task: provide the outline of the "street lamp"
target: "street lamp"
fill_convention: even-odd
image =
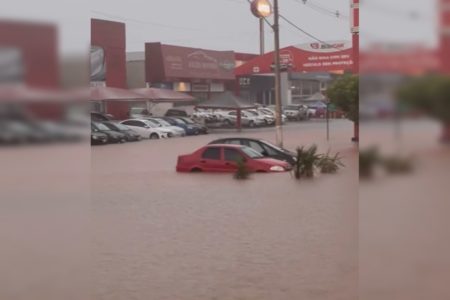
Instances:
[[[275,49],[274,53],[275,57],[274,60],[275,64],[274,68],[275,74],[275,95],[276,117],[276,142],[278,146],[283,147],[282,115],[281,106],[281,85],[280,62],[280,56],[279,33],[279,13],[278,0],[273,0],[273,4],[274,24],[271,26],[274,32],[274,43]],[[251,2],[251,10],[254,15],[260,19],[260,21],[264,21],[264,19],[272,14],[272,6],[269,0],[255,0]]]

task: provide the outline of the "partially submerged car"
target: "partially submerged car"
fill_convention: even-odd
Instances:
[[[179,172],[235,172],[238,168],[239,161],[243,162],[249,172],[283,172],[291,170],[291,165],[287,162],[265,157],[249,147],[238,145],[211,144],[203,147],[188,155],[181,155],[178,157],[176,169]]]

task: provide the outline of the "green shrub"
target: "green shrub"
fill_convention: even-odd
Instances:
[[[313,178],[315,169],[318,165],[320,161],[321,157],[317,152],[317,145],[313,145],[308,148],[302,147],[298,147],[296,150],[296,161],[293,167],[294,175],[297,180],[303,177],[309,178]]]
[[[332,174],[336,173],[339,169],[339,168],[344,167],[344,165],[341,161],[341,156],[340,158],[339,153],[336,153],[333,157],[332,155],[331,157],[329,152],[326,154],[322,155],[318,163],[318,166],[322,174]]]

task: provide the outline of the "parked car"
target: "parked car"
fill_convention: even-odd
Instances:
[[[287,162],[265,157],[249,147],[238,145],[229,145],[214,144],[205,146],[191,154],[178,156],[176,170],[179,172],[235,172],[237,169],[239,160],[243,161],[250,172],[283,172],[291,169],[291,165]]]
[[[165,116],[170,117],[168,116],[181,117],[188,117],[188,115],[186,111],[182,109],[175,109],[173,108],[166,111]]]
[[[254,109],[256,110],[247,110],[248,113],[251,114],[257,118],[258,118],[264,121],[265,124],[263,125],[271,125],[275,124],[275,116],[262,113],[260,110]]]
[[[107,144],[108,142],[108,137],[106,134],[99,131],[95,131],[95,129],[94,128],[91,132],[91,145],[100,145]]]
[[[177,126],[172,126],[171,124],[160,118],[147,118],[147,120],[151,122],[157,126],[168,130],[170,131],[168,135],[170,136],[168,137],[183,137],[186,135],[186,131],[184,129]]]
[[[316,118],[326,118],[327,104],[321,101],[315,101],[317,102],[310,103],[306,106],[308,106],[308,109],[312,110],[314,112],[313,117]]]
[[[198,129],[199,133],[202,134],[208,134],[208,127],[202,124],[197,123],[193,120],[187,117],[178,117],[177,119],[181,120],[183,122],[187,125],[189,126],[193,126]]]
[[[101,122],[104,121],[110,121],[114,119],[114,117],[112,115],[108,114],[106,114],[98,112],[92,112],[90,113],[91,117],[91,121]]]
[[[271,109],[266,107],[261,107],[263,108],[258,108],[258,111],[263,114],[267,116],[275,118],[274,119],[274,124],[276,119],[275,116],[275,111]],[[286,122],[287,118],[285,114],[281,114],[282,120],[281,120],[283,124]]]
[[[185,130],[187,136],[188,135],[198,135],[200,132],[200,128],[196,126],[188,124],[183,121],[179,118],[175,117],[163,117],[162,119],[167,122],[173,126],[177,126]]]
[[[110,129],[114,131],[119,132],[125,135],[127,141],[139,141],[143,138],[140,135],[128,127],[122,124],[110,121],[106,121],[108,122],[101,122]]]
[[[241,124],[242,126],[251,127],[261,126],[261,125],[265,124],[265,121],[257,118],[243,111],[241,111]],[[220,113],[222,117],[223,121],[224,124],[228,126],[232,126],[236,125],[237,119],[237,112],[235,111],[225,111]]]
[[[297,121],[304,120],[308,119],[308,108],[304,105],[287,105],[284,110],[284,114],[287,116],[288,120],[293,120]]]
[[[232,144],[246,146],[251,148],[264,156],[288,162],[289,164],[294,165],[296,161],[296,154],[286,149],[277,146],[267,141],[259,139],[248,138],[234,137],[231,137],[214,140],[208,144]]]
[[[106,134],[108,138],[108,142],[111,143],[123,143],[127,141],[125,134],[112,130],[104,124],[99,122],[91,122],[91,127],[92,131],[96,132],[100,132]]]
[[[153,139],[168,138],[169,131],[162,128],[158,127],[149,121],[144,119],[128,119],[130,120],[125,120],[121,122],[120,123],[128,127],[133,130],[137,133],[143,138],[149,139]]]

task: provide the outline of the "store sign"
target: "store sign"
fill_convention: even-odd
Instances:
[[[250,86],[251,84],[251,78],[249,77],[243,77],[239,78],[239,85],[242,87]]]
[[[310,43],[287,47],[280,50],[280,68],[283,71],[298,72],[323,72],[351,70],[353,65],[353,58],[352,43],[348,41],[330,41],[322,43]],[[274,73],[274,53],[272,52],[264,55],[260,56],[241,66],[235,69],[236,76],[244,76],[257,73]]]
[[[162,58],[164,65],[164,74],[166,78],[178,78],[201,79],[235,80],[234,71],[235,65],[234,52],[230,51],[215,51],[166,45],[161,45]],[[158,54],[147,51],[147,56],[158,55]]]

